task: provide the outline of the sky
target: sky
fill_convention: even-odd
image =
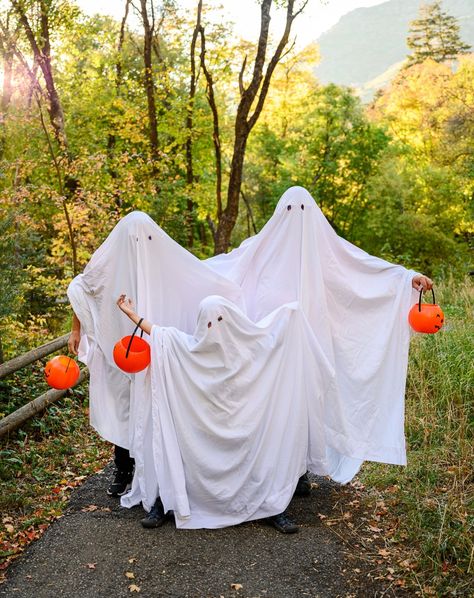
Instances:
[[[309,0],[308,4],[303,13],[295,20],[292,30],[296,37],[297,45],[301,47],[316,40],[322,33],[334,25],[345,14],[356,8],[373,6],[382,3],[388,0]],[[224,13],[234,22],[237,35],[249,40],[254,40],[258,37],[259,25],[259,7],[256,0],[209,0],[203,4],[211,5],[217,3],[222,5]],[[82,9],[88,14],[99,13],[111,15],[118,19],[123,18],[124,0],[76,0]],[[284,26],[284,13],[279,11],[273,17],[272,29],[275,33]],[[178,4],[194,13],[197,5],[197,0],[178,0]]]

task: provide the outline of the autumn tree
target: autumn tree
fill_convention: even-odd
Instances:
[[[460,54],[470,52],[470,46],[461,40],[457,19],[442,10],[441,0],[432,3],[421,6],[418,18],[411,22],[407,42],[408,47],[412,52],[408,57],[408,66],[422,62],[429,58],[437,62],[442,62],[456,58]]]
[[[284,54],[289,38],[292,25],[295,19],[305,8],[307,0],[296,6],[295,0],[286,0],[286,17],[284,31],[269,61],[267,63],[267,53],[269,41],[272,0],[262,0],[261,4],[260,31],[250,80],[246,83],[246,72],[248,65],[248,55],[244,57],[238,77],[239,97],[234,124],[234,137],[225,205],[222,199],[222,190],[218,179],[216,192],[217,212],[217,222],[213,229],[215,254],[227,251],[238,216],[246,148],[250,133],[257,122],[264,106],[274,71]],[[214,81],[206,65],[206,53],[204,29],[201,26],[201,64],[206,77],[209,101],[213,115],[214,125],[213,137],[216,154],[216,168],[220,170],[221,166],[218,113],[215,101]]]

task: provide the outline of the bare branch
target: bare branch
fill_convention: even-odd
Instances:
[[[201,39],[201,52],[200,56],[201,66],[205,76],[207,84],[207,94],[208,102],[212,112],[213,118],[213,140],[215,153],[216,173],[216,192],[217,214],[219,220],[222,213],[222,157],[220,141],[219,119],[216,101],[214,91],[214,84],[212,76],[207,67],[205,59],[206,48],[205,43],[205,36],[204,29],[201,25],[199,31]]]
[[[247,209],[247,212],[251,222],[254,233],[255,234],[259,233],[258,232],[255,222],[252,209],[250,203],[247,198],[242,189],[241,189],[240,193]]]
[[[239,78],[239,85],[240,95],[242,96],[246,90],[245,90],[243,82],[243,77],[247,62],[247,55],[245,55],[241,70],[240,69]]]
[[[248,125],[249,129],[252,129],[259,117],[263,107],[269,88],[273,73],[279,61],[281,60],[284,48],[288,42],[290,32],[292,24],[297,15],[300,14],[303,9],[306,5],[306,1],[296,14],[293,13],[294,4],[294,0],[288,0],[286,20],[284,31],[273,56],[272,57],[268,65],[258,99],[256,107],[253,114],[248,120]]]

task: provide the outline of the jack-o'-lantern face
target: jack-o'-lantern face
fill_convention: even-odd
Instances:
[[[444,314],[438,304],[423,304],[420,306],[417,302],[411,309],[409,313],[409,322],[411,326],[415,331],[424,333],[433,334],[437,332],[442,328],[444,321]]]
[[[45,378],[48,384],[53,388],[60,390],[68,389],[76,383],[80,375],[80,370],[78,364],[71,358],[65,355],[60,355],[51,359],[46,365],[44,371]]]

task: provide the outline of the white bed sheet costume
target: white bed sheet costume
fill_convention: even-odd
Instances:
[[[90,422],[107,441],[129,448],[137,463],[131,492],[121,499],[128,508],[140,502],[149,510],[159,492],[166,510],[174,510],[177,528],[221,527],[281,513],[290,502],[299,476],[307,470],[346,483],[355,475],[364,459],[402,465],[406,463],[404,432],[404,397],[410,333],[406,314],[417,298],[412,286],[414,272],[367,254],[336,234],[306,189],[294,186],[281,197],[273,215],[261,231],[230,252],[201,262],[172,240],[146,214],[135,212],[122,219],[91,259],[84,272],[73,280],[67,293],[81,324],[80,358],[90,367]],[[134,300],[136,313],[157,324],[151,332],[152,362],[148,371],[130,377],[117,369],[111,355],[116,340],[131,332],[132,324],[114,305],[118,296],[124,292]]]

